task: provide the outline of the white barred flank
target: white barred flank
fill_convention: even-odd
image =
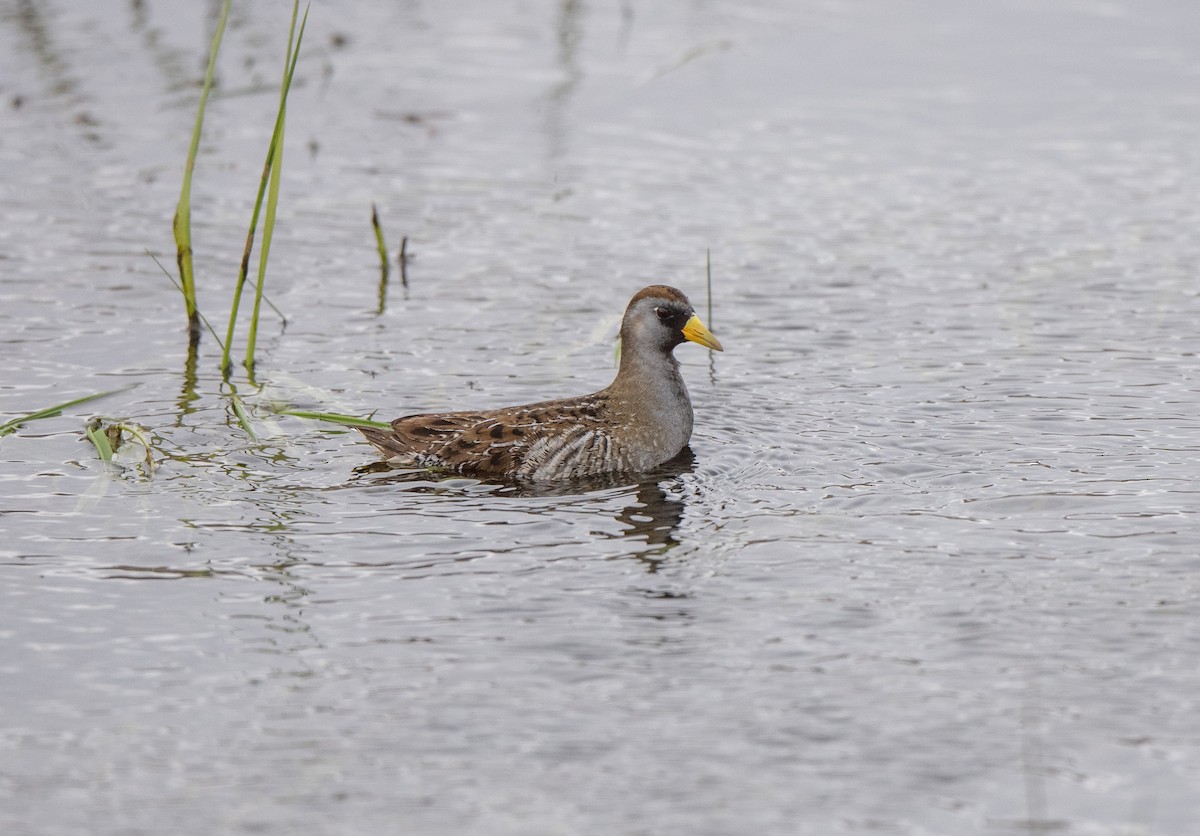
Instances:
[[[586,476],[625,469],[623,457],[616,455],[617,449],[610,434],[595,428],[581,429],[541,438],[532,445],[521,468],[521,475],[531,479],[546,480],[560,479],[572,476]]]

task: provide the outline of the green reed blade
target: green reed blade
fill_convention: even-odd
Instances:
[[[173,231],[177,249],[177,261],[188,320],[189,342],[196,343],[200,339],[200,322],[196,297],[191,231],[191,185],[207,101],[213,82],[215,64],[231,6],[232,0],[225,0],[210,47],[209,59],[201,92],[189,148],[179,200],[173,222]]]
[[[98,419],[94,419],[86,428],[85,432],[87,437],[95,447],[100,458],[104,461],[112,461],[113,457],[113,451],[106,433],[100,423]]]
[[[92,394],[68,401],[27,414],[0,425],[0,437],[14,433],[21,425],[30,421],[43,419],[60,415],[65,409],[114,394],[126,391],[131,387],[124,388]]]
[[[235,392],[231,394],[231,401],[232,407],[238,419],[239,423],[252,440],[257,441],[258,437],[252,426],[251,420],[245,408],[244,402],[238,394]]]
[[[403,236],[401,242],[400,249],[398,255],[398,260],[400,271],[401,283],[403,287],[408,288],[407,269],[408,256],[407,252],[408,236]]]
[[[153,448],[147,436],[145,428],[132,423],[119,421],[107,423],[99,417],[93,417],[85,427],[86,438],[92,443],[101,459],[108,462],[114,461],[117,452],[125,446],[122,442],[122,432],[126,432],[140,443],[144,450],[144,463],[146,475],[152,478],[154,471]]]
[[[387,285],[390,272],[386,246],[376,205],[372,203],[371,221],[375,236],[381,264],[381,274],[378,294],[379,300],[376,314],[382,315],[386,308]]]
[[[380,429],[389,429],[392,424],[366,418],[336,413],[328,413],[303,410],[279,409],[276,413],[307,419],[317,420],[349,426],[359,426]]]
[[[286,104],[299,54],[308,14],[307,6],[298,31],[296,27],[299,0],[294,0],[293,12],[285,61],[285,71],[281,87],[280,104],[268,154],[270,173],[254,303],[249,327],[244,365],[252,376],[255,363],[255,351],[259,316],[263,295],[267,263],[274,227],[281,175],[283,146],[286,117]]]
[[[227,380],[232,370],[231,354],[235,327],[245,283],[248,275],[249,263],[252,252],[260,212],[269,182],[276,147],[272,144],[269,149],[260,180],[259,188],[253,208],[242,258],[231,304],[221,365],[222,373]]]
[[[374,231],[383,274],[386,277],[389,271],[389,261],[385,242],[377,209],[376,204],[372,202],[372,208],[371,221]]]

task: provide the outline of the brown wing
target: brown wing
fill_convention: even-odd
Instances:
[[[419,414],[402,417],[392,421],[390,430],[359,427],[359,431],[382,453],[389,458],[414,458],[413,464],[421,466],[417,459],[422,457],[437,456],[439,451],[471,427],[485,419],[484,413],[458,413]]]
[[[478,412],[456,412],[454,413],[426,414],[409,415],[397,419],[391,422],[392,433],[397,442],[407,450],[415,452],[434,453],[487,419],[487,414]]]
[[[483,413],[480,421],[465,429],[438,454],[460,472],[479,475],[528,476],[525,465],[530,454],[541,458],[546,451],[601,424],[606,398],[595,395],[589,397],[547,401]]]
[[[579,432],[582,425],[592,425],[596,420],[596,403],[589,398],[569,398],[562,401],[546,401],[473,414],[462,429],[447,439],[432,453],[449,467],[466,474],[502,476],[523,476],[523,465],[530,451],[544,450],[548,441]]]
[[[559,438],[566,439],[601,423],[606,400],[603,396],[595,396],[544,402],[483,412],[465,412],[411,415],[393,421],[391,431],[361,429],[368,440],[390,459],[421,467],[446,467],[466,474],[510,476],[519,475],[527,455],[533,450],[540,455]]]

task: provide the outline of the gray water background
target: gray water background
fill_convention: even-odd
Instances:
[[[1200,834],[1200,381],[1196,358],[1200,300],[1200,5],[1176,0],[925,2],[316,2],[290,106],[284,180],[267,290],[288,321],[266,315],[256,389],[237,373],[260,439],[236,427],[209,336],[190,376],[181,299],[146,250],[174,271],[170,224],[218,3],[3,0],[0,10],[0,411],[7,418],[93,391],[132,387],[0,439],[0,832],[7,834],[403,833],[408,834]],[[640,481],[551,494],[357,471],[371,451],[337,427],[272,415],[271,403],[389,416],[585,393],[609,382],[618,317],[630,294],[651,281],[681,286],[706,317],[705,252],[713,261],[712,327],[728,350],[678,349],[697,412],[693,466]],[[196,172],[193,220],[202,310],[223,323],[274,113],[289,5],[235,3]],[[158,472],[104,465],[81,437],[91,415],[137,421],[154,433]],[[376,203],[392,250],[409,237],[408,289],[391,282],[382,314],[370,209]]]

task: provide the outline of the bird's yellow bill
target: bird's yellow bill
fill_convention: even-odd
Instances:
[[[682,330],[684,337],[688,340],[718,351],[723,351],[722,345],[701,321],[697,315],[693,315],[686,323]]]

